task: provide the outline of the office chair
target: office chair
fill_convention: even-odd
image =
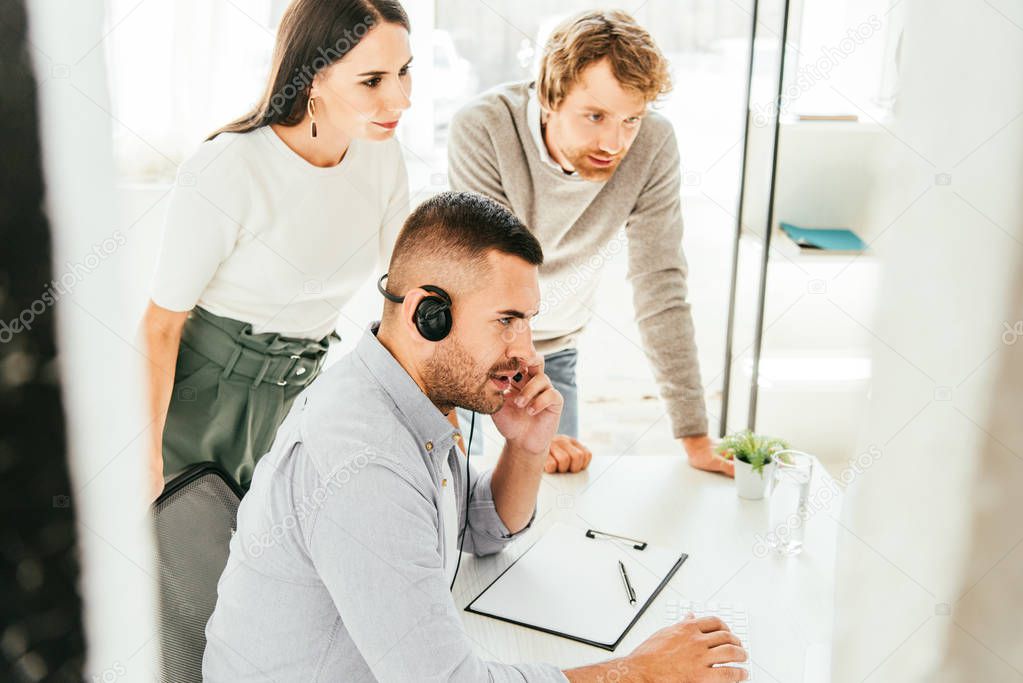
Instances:
[[[206,644],[205,627],[213,611],[217,596],[217,584],[227,562],[231,537],[235,531],[237,510],[243,491],[217,464],[207,462],[192,465],[171,480],[153,506],[159,580],[158,610],[162,652],[161,679],[167,683],[202,683],[202,657]]]

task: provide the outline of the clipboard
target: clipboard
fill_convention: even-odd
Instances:
[[[613,652],[686,560],[687,555],[632,539],[556,523],[468,604],[466,611],[572,640]],[[617,562],[625,564],[637,598],[636,605],[630,605]]]

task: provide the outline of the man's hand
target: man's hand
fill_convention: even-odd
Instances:
[[[622,658],[563,672],[571,683],[595,683],[612,680],[611,673],[623,681],[683,681],[687,683],[723,683],[746,680],[748,675],[745,669],[725,665],[747,661],[747,655],[740,641],[718,617],[695,619],[690,612],[685,620],[657,631],[628,655]]]
[[[626,660],[646,676],[643,680],[672,680],[702,682],[707,681],[741,681],[747,678],[746,670],[735,667],[712,667],[713,664],[737,663],[746,661],[747,655],[739,640],[718,617],[707,617],[695,619],[691,613],[685,620],[662,629],[638,646]]]
[[[592,452],[576,439],[566,435],[558,434],[553,437],[550,445],[550,449],[544,469],[548,473],[564,473],[568,472],[575,473],[587,468],[592,458]]]
[[[681,439],[691,466],[698,469],[714,472],[718,472],[734,478],[734,463],[718,454],[714,449],[714,445],[711,439],[705,435],[688,436]]]
[[[564,400],[543,371],[544,364],[542,356],[535,355],[518,381],[512,380],[502,408],[492,415],[493,422],[506,441],[491,478],[491,486],[496,511],[509,531],[514,534],[526,527],[536,508],[537,494],[542,474],[542,464],[548,456],[551,442],[560,420]]]
[[[561,395],[553,386],[550,380],[544,373],[544,359],[539,353],[533,358],[518,382],[513,380],[502,408],[492,416],[495,425],[509,446],[530,454],[547,454],[559,423],[564,401]]]

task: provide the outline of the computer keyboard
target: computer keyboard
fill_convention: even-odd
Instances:
[[[697,618],[712,616],[720,618],[739,639],[747,653],[748,657],[747,662],[735,663],[728,665],[745,669],[750,677],[746,680],[753,681],[753,671],[751,666],[752,654],[750,649],[749,624],[749,616],[744,606],[729,602],[705,602],[678,600],[668,600],[665,605],[665,618],[668,623],[675,623],[684,619],[691,612]]]

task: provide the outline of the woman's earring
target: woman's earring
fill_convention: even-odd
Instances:
[[[315,107],[314,100],[311,96],[307,101],[307,111],[311,120],[311,137],[316,139],[317,135],[317,125],[314,117],[315,115]]]

